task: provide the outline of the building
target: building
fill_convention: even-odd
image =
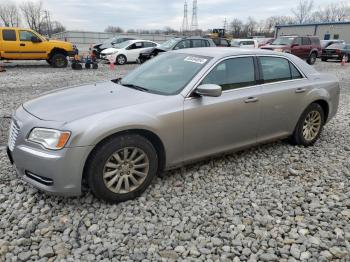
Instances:
[[[302,24],[280,25],[276,25],[276,36],[291,35],[313,35],[317,36],[322,40],[337,39],[341,39],[350,42],[350,21],[348,22],[338,22],[316,23]]]
[[[51,39],[55,39],[72,42],[73,44],[77,45],[80,50],[88,50],[91,45],[104,42],[106,40],[116,36],[121,36],[119,37],[125,36],[133,38],[138,39],[150,40],[158,43],[162,43],[170,39],[175,37],[175,35],[153,34],[148,34],[126,33],[115,33],[99,32],[77,31],[66,31],[61,33],[53,34]]]

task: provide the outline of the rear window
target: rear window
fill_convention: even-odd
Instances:
[[[278,57],[260,57],[260,61],[263,75],[264,83],[270,83],[288,80],[294,79],[298,79],[303,78],[303,77],[299,70],[291,63],[286,59]]]
[[[2,37],[4,41],[16,41],[16,31],[14,30],[4,29],[2,32]]]
[[[302,37],[302,45],[311,45],[311,43],[310,38],[306,37]]]

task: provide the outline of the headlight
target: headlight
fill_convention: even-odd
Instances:
[[[274,49],[274,51],[279,52],[284,52],[284,50],[282,49]]]
[[[54,150],[58,150],[63,148],[66,144],[70,136],[70,132],[68,131],[61,131],[52,129],[38,128],[34,128],[29,135],[28,138],[29,141],[37,143],[48,149]]]

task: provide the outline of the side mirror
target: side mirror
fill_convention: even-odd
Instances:
[[[216,97],[220,97],[222,94],[222,90],[221,86],[213,84],[205,84],[198,86],[195,92],[196,92],[196,94],[203,96]]]
[[[33,36],[31,38],[31,42],[36,43],[42,42],[41,39],[37,38],[39,37]]]

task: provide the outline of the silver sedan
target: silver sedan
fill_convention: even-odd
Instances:
[[[62,90],[39,97],[20,106],[13,116],[8,143],[8,154],[18,173],[22,178],[43,191],[66,196],[80,195],[84,188],[89,188],[96,196],[109,202],[118,202],[132,199],[140,195],[150,184],[155,176],[169,169],[213,155],[230,152],[270,141],[289,137],[294,145],[312,146],[319,137],[323,127],[337,112],[340,91],[338,80],[333,75],[321,74],[295,56],[271,51],[222,48],[199,48],[168,52],[149,61],[121,79]]]

